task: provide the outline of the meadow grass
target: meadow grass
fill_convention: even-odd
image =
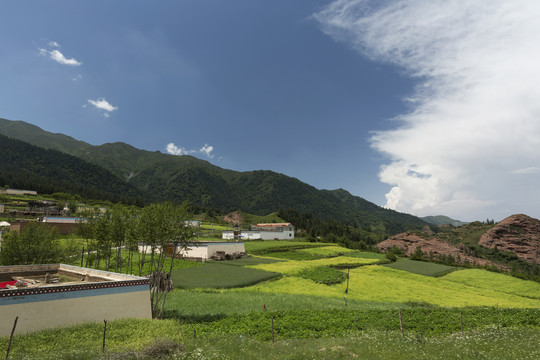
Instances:
[[[443,277],[446,280],[451,281],[481,289],[496,289],[501,292],[536,299],[540,299],[540,283],[532,281],[519,279],[503,273],[495,273],[480,269],[467,269],[456,272],[453,272]]]
[[[281,293],[273,293],[253,291],[249,292],[219,289],[196,289],[190,290],[176,289],[168,295],[165,309],[167,318],[176,318],[188,322],[201,322],[207,320],[218,319],[235,314],[245,314],[263,311],[265,309],[269,311],[318,310],[344,309],[355,310],[378,309],[395,309],[408,307],[408,305],[401,303],[370,302],[357,300],[344,300],[343,298]]]
[[[207,262],[204,266],[187,268],[173,271],[171,277],[175,287],[186,289],[195,288],[230,288],[248,286],[277,277],[282,275],[277,273],[239,266],[230,265],[226,262]]]
[[[174,358],[179,359],[260,359],[262,353],[266,359],[365,359],[408,360],[427,359],[431,360],[454,359],[524,359],[540,359],[540,350],[536,345],[540,336],[539,329],[520,329],[510,328],[498,332],[493,330],[468,331],[461,335],[452,334],[439,337],[420,337],[415,334],[402,336],[397,332],[377,332],[371,331],[347,336],[330,338],[278,340],[275,344],[245,338],[241,340],[236,336],[198,341],[186,342],[186,348]]]
[[[400,258],[395,262],[384,265],[390,268],[407,271],[417,274],[429,276],[440,276],[460,269],[456,267],[439,264],[427,262],[420,261],[416,261],[405,258]]]
[[[442,354],[449,355],[461,351],[465,358],[475,358],[489,354],[497,358],[533,359],[539,354],[538,343],[540,336],[540,309],[501,309],[500,314],[500,331],[496,325],[496,310],[492,308],[467,308],[463,310],[442,308],[404,308],[402,312],[404,336],[399,333],[399,314],[397,309],[345,310],[264,311],[196,319],[138,320],[112,320],[107,323],[106,352],[103,357],[128,358],[151,347],[156,340],[175,342],[184,345],[185,349],[177,354],[182,359],[195,355],[195,348],[201,349],[198,358],[258,358],[263,354],[255,351],[277,346],[281,348],[269,358],[304,358],[309,353],[315,358],[335,358],[342,350],[347,349],[343,354],[369,354],[371,358],[445,358]],[[11,359],[91,359],[100,358],[104,323],[94,323],[41,331],[24,335],[16,335],[12,342]],[[465,332],[461,335],[459,311],[464,319]],[[8,341],[7,337],[0,339],[0,348],[5,349]],[[242,353],[244,345],[254,347],[244,357]],[[272,318],[274,325],[274,338],[276,343],[272,345]],[[142,358],[149,359],[157,357],[155,353]],[[359,342],[362,346],[352,345]]]

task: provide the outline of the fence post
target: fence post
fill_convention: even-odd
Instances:
[[[103,354],[105,350],[106,331],[106,328],[107,322],[108,321],[104,320],[104,324],[103,337],[102,350]]]
[[[13,327],[11,333],[8,345],[6,352],[5,360],[6,360],[9,358],[9,354],[12,341],[12,340],[17,323],[18,319],[18,316],[16,316]]]
[[[402,316],[402,312],[400,307],[399,311],[399,315],[400,325],[401,335],[404,336],[403,325]]]
[[[84,253],[85,249],[83,245],[82,249],[81,258],[81,263],[80,267],[83,267]]]
[[[461,330],[462,335],[463,333],[463,326],[462,315],[462,311],[460,311],[460,318]]]
[[[497,304],[497,330],[500,331],[499,318],[499,311],[498,302]]]
[[[349,278],[350,270],[350,266],[348,266],[347,281],[347,287],[345,291],[346,294],[348,294],[349,286]]]
[[[272,322],[272,341],[273,345],[275,343],[274,330],[274,317],[271,318]]]

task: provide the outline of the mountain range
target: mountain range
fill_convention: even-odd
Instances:
[[[60,176],[65,184],[72,180],[75,193],[84,189],[110,189],[98,196],[106,197],[112,194],[122,194],[132,201],[170,201],[180,203],[187,200],[192,206],[202,211],[212,209],[223,213],[238,210],[259,215],[263,215],[289,208],[312,215],[324,220],[334,220],[364,226],[384,224],[389,234],[424,227],[427,223],[420,218],[380,207],[360,197],[354,196],[345,190],[320,190],[295,178],[267,170],[240,172],[221,168],[203,160],[187,155],[178,156],[138,149],[126,143],[109,143],[95,146],[60,133],[51,133],[26,122],[0,119],[0,134],[21,141],[15,142],[0,138],[5,147],[25,147],[20,142],[25,142],[30,146],[38,147],[41,151],[30,148],[24,151],[27,165],[22,171],[27,179],[33,176],[55,180]],[[10,173],[14,180],[14,171],[23,161],[21,157],[2,158],[0,165],[0,175]],[[58,163],[71,164],[66,166],[61,174],[43,170],[49,165]],[[70,178],[68,168],[77,167],[81,172]],[[9,186],[19,186],[11,182]]]

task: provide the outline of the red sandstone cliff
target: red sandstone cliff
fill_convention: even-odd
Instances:
[[[501,221],[492,228],[482,235],[479,244],[490,248],[496,248],[500,250],[513,252],[522,259],[529,262],[540,264],[540,220],[532,218],[526,215],[520,214],[513,215]]]

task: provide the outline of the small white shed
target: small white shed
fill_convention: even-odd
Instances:
[[[200,242],[188,245],[187,249],[178,249],[178,253],[185,258],[206,260],[216,256],[218,252],[222,252],[225,255],[232,255],[236,253],[245,253],[245,247],[243,242]]]

